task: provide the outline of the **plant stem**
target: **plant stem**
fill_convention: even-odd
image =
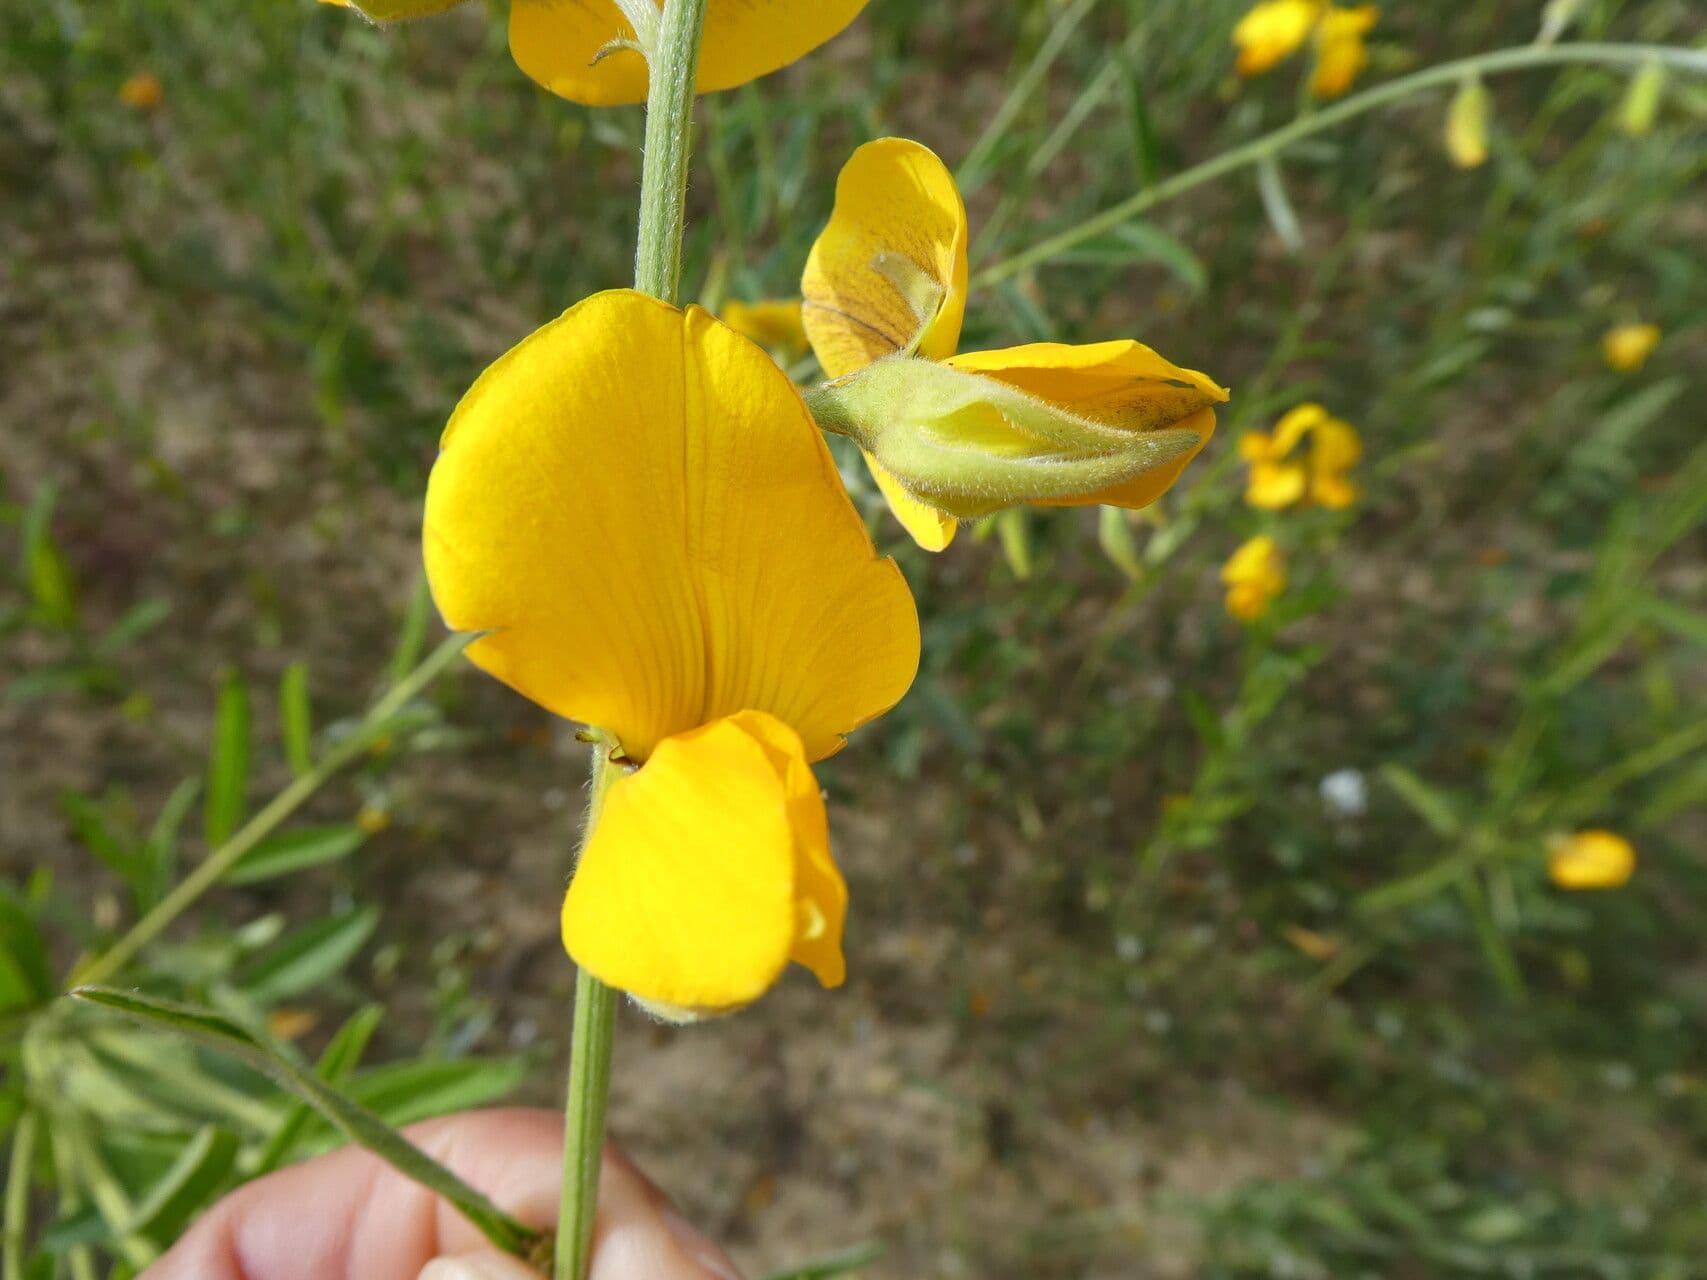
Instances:
[[[1434,66],[1377,86],[1319,110],[1252,141],[1222,153],[1139,192],[1076,225],[986,267],[972,278],[972,287],[990,286],[1056,256],[1131,220],[1150,209],[1225,174],[1272,157],[1291,144],[1424,90],[1457,83],[1468,74],[1489,75],[1541,66],[1574,63],[1639,66],[1656,63],[1707,76],[1707,52],[1662,45],[1587,43],[1570,45],[1528,46],[1492,51]]]
[[[618,994],[584,968],[578,970],[565,1113],[564,1163],[556,1246],[555,1275],[558,1280],[582,1280],[589,1268],[595,1219]],[[606,795],[621,771],[608,760],[613,744],[601,734],[594,750],[585,840],[591,837]]]
[[[635,289],[671,303],[676,302],[680,276],[693,109],[707,0],[664,0],[655,43],[644,49],[648,62],[648,91],[634,280]],[[554,1274],[557,1280],[583,1280],[590,1264],[618,995],[583,967],[578,971],[566,1102],[564,1160]],[[609,760],[613,743],[599,733],[592,766],[591,795],[584,840],[593,833],[605,795],[620,772]]]
[[[30,1194],[38,1124],[37,1112],[29,1108],[19,1118],[14,1128],[5,1196],[4,1217],[3,1280],[24,1280],[25,1272]]]
[[[634,288],[674,304],[679,284],[693,105],[706,0],[666,0],[661,17],[657,46],[646,51],[650,63]]]
[[[249,852],[307,801],[327,780],[360,755],[383,733],[399,710],[424,689],[478,636],[466,633],[449,636],[405,677],[394,684],[363,716],[349,735],[328,749],[309,770],[295,779],[227,840],[219,846],[106,952],[75,969],[67,986],[108,981],[204,893],[220,881]]]

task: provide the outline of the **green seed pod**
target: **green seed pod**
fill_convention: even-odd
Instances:
[[[1659,62],[1647,62],[1632,79],[1619,111],[1618,122],[1621,131],[1631,137],[1645,137],[1653,128],[1663,96],[1666,78],[1664,69]]]

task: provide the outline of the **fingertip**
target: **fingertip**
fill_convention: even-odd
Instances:
[[[417,1280],[541,1280],[541,1273],[512,1257],[490,1252],[434,1259],[419,1272]]]

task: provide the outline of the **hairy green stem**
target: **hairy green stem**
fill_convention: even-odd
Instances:
[[[611,1066],[618,993],[582,967],[577,976],[565,1112],[564,1166],[561,1190],[554,1273],[558,1280],[583,1280],[590,1264]],[[583,849],[594,830],[606,795],[621,771],[609,758],[614,745],[602,733],[595,742]]]
[[[693,109],[707,0],[664,0],[655,43],[643,49],[648,61],[648,93],[634,279],[635,289],[674,304],[680,280]],[[577,978],[565,1115],[565,1144],[554,1274],[557,1280],[583,1280],[590,1266],[618,994],[582,967]],[[596,738],[585,840],[592,835],[606,793],[621,771],[609,761],[613,743],[601,732]]]
[[[309,770],[296,778],[227,840],[219,846],[107,951],[75,969],[68,985],[103,983],[115,975],[204,893],[226,876],[246,854],[275,830],[335,774],[358,757],[383,734],[396,714],[431,683],[476,638],[474,634],[454,634],[445,640],[369,709],[351,733],[326,751]]]
[[[1224,175],[1272,157],[1294,143],[1422,91],[1459,82],[1468,74],[1490,75],[1542,66],[1570,63],[1639,66],[1657,63],[1695,74],[1707,75],[1707,52],[1660,45],[1587,43],[1570,45],[1530,46],[1491,51],[1431,67],[1377,86],[1319,110],[1252,141],[1225,152],[1143,190],[1080,223],[986,267],[972,278],[972,287],[990,286],[1064,253],[1188,191]]]
[[[706,0],[668,0],[661,16],[656,47],[646,50],[649,63],[648,95],[634,281],[635,289],[675,303],[680,275],[693,107]]]

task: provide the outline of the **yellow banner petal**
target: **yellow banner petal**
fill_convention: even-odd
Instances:
[[[640,761],[664,739],[745,709],[768,712],[799,732],[811,760],[833,753],[850,730],[898,702],[917,670],[920,631],[910,593],[894,562],[877,558],[819,434],[792,383],[760,349],[696,307],[683,311],[626,289],[593,296],[542,328],[493,364],[465,396],[446,429],[428,489],[423,545],[435,600],[451,628],[489,632],[467,650],[476,664],[558,715],[605,727]]]
[[[1084,495],[1038,502],[1040,506],[1110,505],[1131,509],[1148,505],[1167,492],[1214,433],[1214,405],[1226,401],[1230,394],[1203,373],[1178,367],[1148,347],[1130,339],[1080,345],[1041,343],[991,351],[965,353],[944,361],[952,367],[991,376],[1037,398],[1101,424],[1135,432],[1180,428],[1199,432],[1200,440],[1190,451],[1124,483]]]
[[[609,985],[686,1015],[727,1011],[754,1001],[775,982],[791,957],[808,964],[827,987],[840,984],[845,973],[840,943],[847,890],[829,855],[823,802],[796,735],[778,720],[747,712],[665,740],[642,768],[613,784],[564,902],[561,926],[566,947],[577,963]]]
[[[592,106],[644,102],[647,88],[646,62],[638,52],[620,49],[594,63],[599,52],[614,39],[633,39],[635,33],[613,0],[511,0],[509,34],[511,50],[517,64],[531,78],[560,97]],[[696,89],[703,94],[739,86],[799,59],[843,30],[863,9],[868,0],[708,0]]]
[[[955,352],[965,309],[968,275],[966,210],[951,174],[936,155],[916,141],[885,137],[858,148],[840,172],[832,217],[811,250],[802,280],[803,318],[809,339],[826,373],[834,379],[915,344],[917,355],[939,360]]]

